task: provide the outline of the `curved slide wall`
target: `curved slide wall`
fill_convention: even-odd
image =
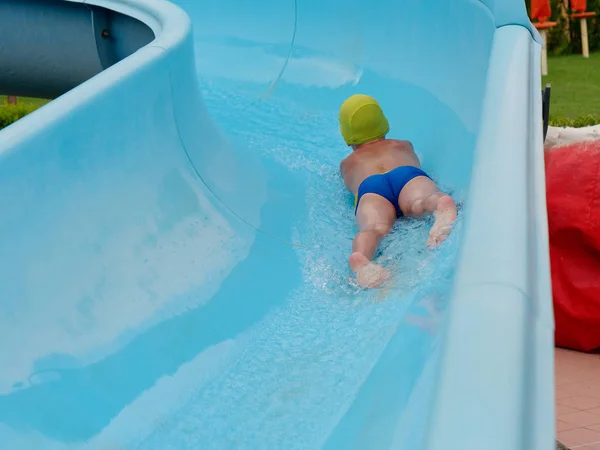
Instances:
[[[87,78],[91,78],[0,133],[0,439],[3,448],[424,448],[550,449],[553,444],[552,316],[548,266],[539,93],[539,41],[519,1],[322,2],[312,1],[183,1],[98,0],[54,3],[51,15],[39,13],[45,2],[26,1],[37,21],[49,16],[63,35],[82,45],[82,59],[69,58],[79,78],[64,81],[64,59],[74,47],[54,48],[47,58],[22,58],[40,46],[32,39],[14,58],[2,59],[0,91],[15,86],[8,75],[26,67],[31,78],[19,94],[40,95],[51,78],[60,88],[46,94],[51,97]],[[451,240],[437,254],[401,249],[411,266],[432,269],[408,274],[391,292],[369,293],[342,286],[346,247],[337,248],[336,234],[351,240],[351,214],[345,216],[327,202],[344,201],[339,185],[316,192],[313,188],[345,150],[334,127],[338,104],[353,92],[367,92],[378,97],[392,124],[391,136],[412,139],[426,169],[462,200],[461,220]],[[68,13],[80,2],[106,17],[126,17],[113,28],[128,31],[106,48],[127,48],[107,63],[101,47],[91,45],[102,31],[83,13],[79,19]],[[25,42],[47,25],[28,30],[21,9],[7,1],[2,19],[20,28],[2,27],[14,43]],[[436,297],[437,313],[424,305],[436,289],[444,292]],[[435,285],[426,284],[441,273],[450,278]],[[340,252],[325,254],[327,245]]]

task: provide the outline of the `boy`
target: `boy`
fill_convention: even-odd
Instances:
[[[357,278],[357,282],[364,287],[376,287],[388,278],[387,270],[371,262],[380,241],[390,230],[396,219],[403,216],[419,216],[433,212],[435,220],[426,245],[432,247],[438,245],[447,237],[457,216],[456,205],[451,197],[441,192],[436,185],[420,167],[420,162],[410,142],[386,139],[389,128],[388,122],[377,101],[370,96],[358,94],[350,97],[342,105],[339,112],[340,131],[347,145],[352,146],[353,152],[341,162],[340,168],[346,188],[355,195],[355,213],[359,231],[354,239],[349,264]]]

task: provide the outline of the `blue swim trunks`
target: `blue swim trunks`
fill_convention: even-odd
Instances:
[[[362,196],[367,193],[372,193],[380,195],[389,201],[395,208],[397,217],[404,216],[398,204],[398,198],[400,193],[407,183],[416,177],[423,176],[430,178],[423,170],[413,166],[400,166],[386,173],[373,175],[365,179],[360,185],[358,189],[358,194],[355,200],[355,215],[358,208],[358,205]]]

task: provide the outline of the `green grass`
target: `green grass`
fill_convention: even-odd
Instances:
[[[588,60],[579,55],[571,55],[548,58],[548,76],[542,77],[542,86],[550,82],[552,86],[550,108],[550,124],[557,126],[586,126],[600,123],[600,53],[593,53]]]
[[[48,100],[33,98],[19,97],[16,105],[8,105],[6,96],[0,96],[0,130],[25,116],[46,103],[50,100]]]
[[[42,106],[50,101],[50,100],[35,98],[22,97],[18,97],[18,104],[25,104],[25,105],[38,107]],[[0,96],[0,105],[3,105],[7,103],[7,96],[1,95]]]

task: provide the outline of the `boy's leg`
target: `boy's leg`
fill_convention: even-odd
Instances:
[[[396,212],[394,206],[386,199],[376,194],[369,193],[361,196],[356,216],[359,232],[354,238],[351,255],[349,261],[352,270],[357,273],[357,279],[360,285],[372,287],[380,284],[387,276],[387,272],[381,267],[370,262],[382,237],[389,232],[396,218]]]
[[[427,244],[428,246],[433,247],[441,243],[450,234],[452,225],[457,216],[457,210],[454,200],[448,195],[440,191],[436,184],[429,178],[420,176],[413,179],[402,189],[398,199],[399,205],[404,214],[408,216],[420,216],[424,214],[433,213],[435,218],[434,224],[431,229]]]

